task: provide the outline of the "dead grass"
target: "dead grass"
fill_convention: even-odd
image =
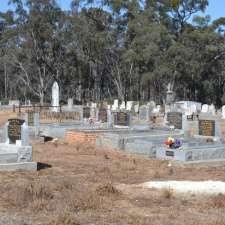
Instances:
[[[175,196],[173,195],[175,194],[173,190],[169,188],[164,188],[166,189],[162,189],[161,192],[161,196],[166,199],[170,199]]]
[[[86,144],[70,144],[59,141],[55,147],[55,143],[34,143],[34,160],[50,165],[53,167],[35,172],[13,173],[0,173],[0,190],[1,194],[0,203],[0,224],[21,224],[19,218],[26,218],[29,214],[29,222],[26,224],[55,225],[115,225],[119,224],[124,225],[212,225],[225,225],[225,218],[219,219],[219,215],[225,214],[225,198],[223,195],[201,198],[197,196],[192,196],[183,198],[174,194],[173,190],[167,189],[160,191],[143,189],[135,185],[152,180],[165,180],[170,179],[183,180],[184,178],[188,180],[225,180],[225,172],[223,168],[195,168],[191,167],[187,168],[176,167],[168,168],[168,162],[154,160],[143,157],[126,154],[122,152],[106,149],[102,149]],[[3,223],[1,219],[7,217],[8,221]],[[10,215],[14,215],[15,219]]]
[[[225,195],[221,194],[218,195],[211,198],[211,206],[214,208],[225,208]]]
[[[77,217],[70,213],[67,212],[62,214],[56,216],[56,217],[52,219],[48,225],[81,225],[78,219],[77,218]]]
[[[109,183],[107,184],[98,186],[96,190],[96,192],[100,195],[104,195],[102,196],[107,195],[105,196],[109,195],[112,195],[117,196],[121,194],[119,190],[111,184]]]

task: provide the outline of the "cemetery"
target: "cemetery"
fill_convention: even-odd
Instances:
[[[117,98],[112,101],[88,102],[77,105],[71,97],[64,104],[60,103],[59,84],[55,81],[52,86],[51,104],[33,104],[29,101],[25,104],[17,100],[11,101],[12,105],[0,106],[0,180],[3,184],[0,188],[3,194],[3,208],[9,210],[5,213],[0,210],[0,224],[3,220],[1,214],[6,215],[6,224],[15,222],[7,213],[22,208],[30,212],[29,219],[23,214],[22,219],[15,216],[15,220],[21,224],[29,221],[53,225],[74,225],[87,223],[76,223],[78,214],[73,211],[79,212],[79,218],[89,218],[90,211],[95,216],[97,221],[102,221],[102,215],[107,216],[107,221],[115,221],[115,224],[149,224],[149,218],[138,214],[134,214],[134,219],[130,220],[131,214],[127,217],[120,211],[127,207],[134,212],[153,214],[155,209],[159,213],[159,217],[154,217],[153,221],[175,221],[167,216],[172,210],[180,222],[184,219],[178,216],[180,208],[191,209],[199,213],[205,208],[202,218],[214,221],[210,225],[217,224],[209,215],[209,210],[221,209],[225,208],[224,192],[225,182],[224,174],[225,156],[225,105],[221,108],[195,101],[177,101],[173,91],[167,90],[164,104],[158,104],[153,100],[144,102],[134,101],[121,101]],[[187,220],[193,219],[202,224],[198,217],[188,213]],[[46,217],[41,217],[43,210],[49,213]],[[113,215],[109,209],[113,206],[115,211]],[[50,212],[54,211],[54,217],[50,216]],[[35,217],[32,210],[39,216]],[[121,201],[124,206],[120,207]]]
[[[0,204],[0,225],[225,225],[225,18],[224,13],[225,1],[201,0],[25,0],[1,0],[0,9]]]

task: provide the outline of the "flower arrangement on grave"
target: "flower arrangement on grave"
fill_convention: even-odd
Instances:
[[[172,137],[167,137],[169,138],[165,141],[165,145],[169,148],[174,149],[180,148],[181,146],[182,145],[180,140],[176,139],[175,139]]]

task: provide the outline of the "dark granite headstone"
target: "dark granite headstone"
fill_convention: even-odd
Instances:
[[[86,119],[90,118],[90,107],[83,107],[83,118],[87,118]]]
[[[9,122],[8,127],[8,133],[9,143],[12,144],[16,144],[16,140],[21,140],[21,126],[24,124],[25,120],[17,119],[9,119],[8,122]]]
[[[105,123],[107,122],[107,109],[103,108],[102,108],[100,109],[99,110],[99,120]]]
[[[215,136],[215,121],[213,120],[199,120],[199,135],[208,136]]]
[[[114,114],[114,125],[127,126],[129,126],[130,120],[130,115],[128,113],[122,112],[118,112]]]
[[[178,112],[171,112],[167,113],[167,121],[168,121],[170,125],[172,125],[177,129],[182,129],[182,113]]]

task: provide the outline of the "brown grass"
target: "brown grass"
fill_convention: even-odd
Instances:
[[[218,195],[211,198],[211,206],[215,208],[225,208],[225,195],[221,194]]]
[[[52,219],[48,225],[80,225],[80,223],[76,216],[72,215],[74,214],[68,213],[65,213],[61,214]]]
[[[51,165],[53,167],[34,172],[12,173],[0,173],[0,190],[1,194],[0,203],[0,224],[13,224],[17,225],[21,223],[47,225],[88,225],[92,224],[99,225],[115,225],[119,224],[126,225],[204,225],[225,225],[225,218],[221,217],[225,211],[225,199],[224,195],[219,195],[214,197],[188,196],[183,197],[175,194],[169,188],[162,191],[152,190],[141,188],[138,184],[152,180],[166,180],[170,179],[179,180],[225,180],[225,172],[223,167],[214,168],[206,167],[176,167],[168,168],[168,163],[163,161],[153,160],[148,158],[126,154],[122,152],[106,149],[102,149],[86,144],[69,144],[59,141],[56,148],[55,143],[44,143],[34,142],[33,146],[34,152],[34,160]],[[2,222],[3,218],[7,219]]]
[[[166,199],[171,199],[174,195],[174,191],[173,190],[169,188],[164,188],[166,189],[162,189],[161,192],[162,197]]]

